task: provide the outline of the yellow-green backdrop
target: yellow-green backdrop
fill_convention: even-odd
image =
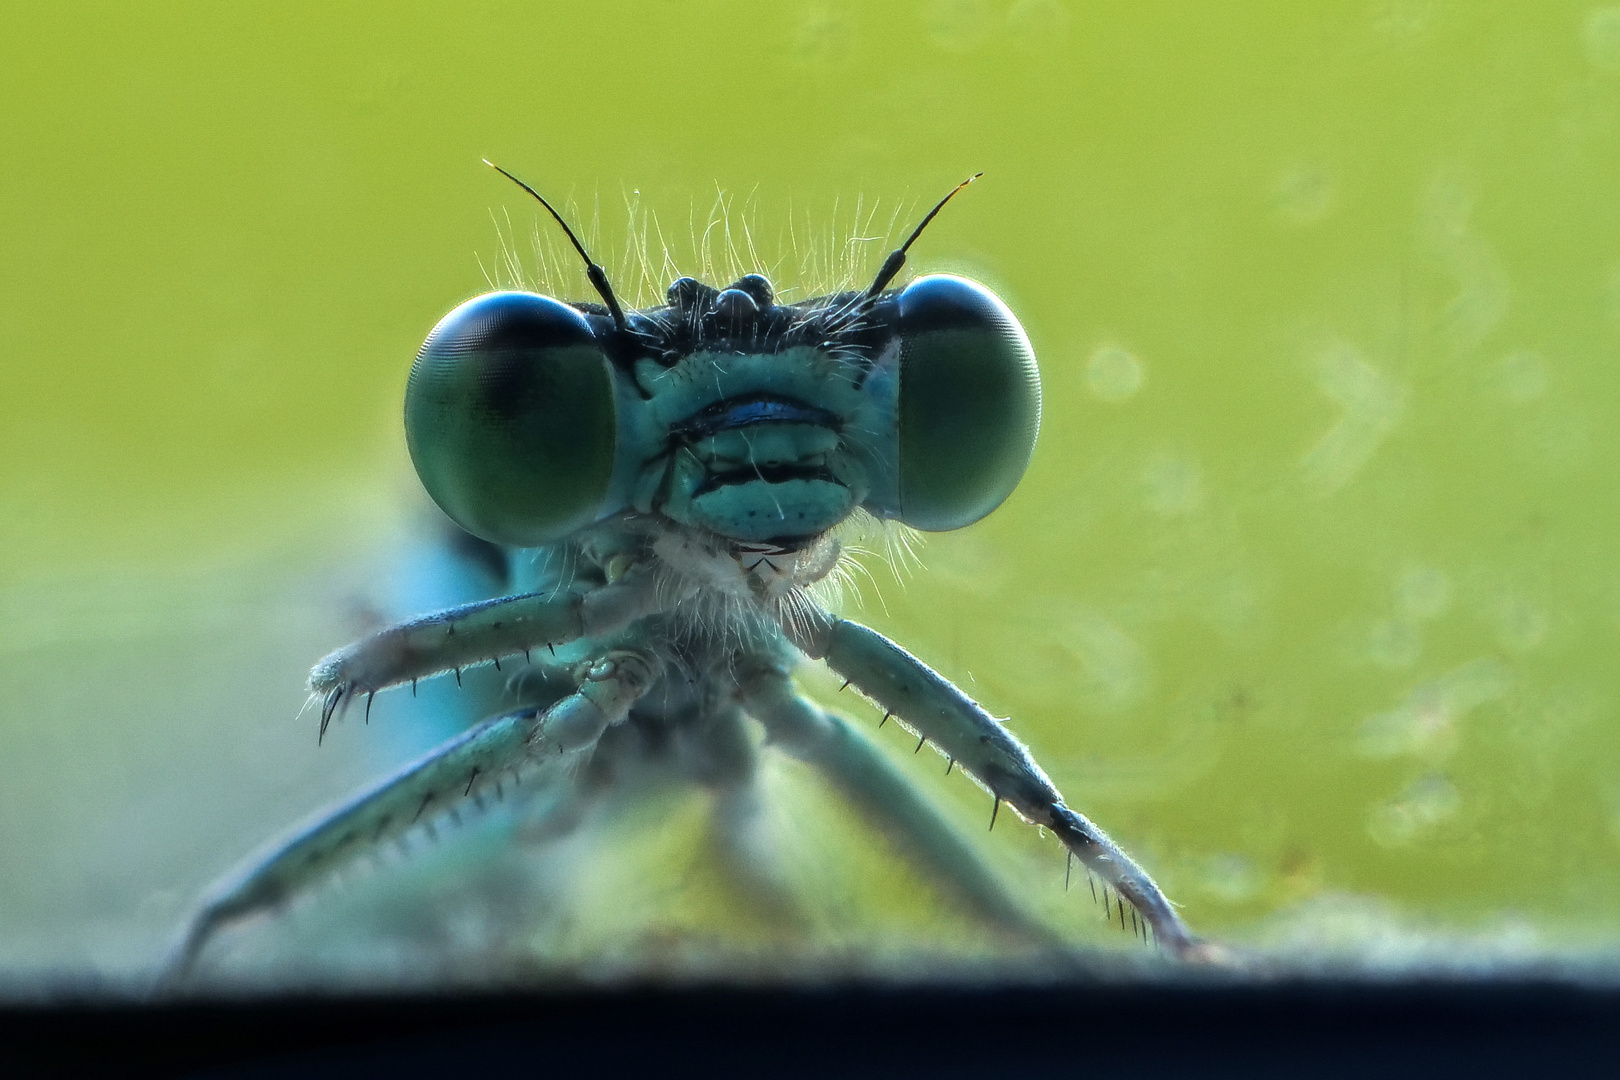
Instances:
[[[785,284],[978,170],[987,172],[924,236],[912,265],[977,275],[1019,312],[1040,357],[1046,392],[1042,437],[1024,485],[980,526],[928,541],[921,572],[850,605],[1008,717],[1070,798],[1140,856],[1203,933],[1283,950],[1565,952],[1612,946],[1620,920],[1620,584],[1615,423],[1620,405],[1620,5],[1523,0],[722,2],[34,6],[10,12],[0,48],[0,964],[7,980],[141,970],[200,888],[254,845],[432,740],[396,702],[316,749],[300,686],[308,663],[358,630],[419,519],[398,421],[404,375],[424,332],[500,264],[504,234],[527,259],[535,208],[478,161],[491,157],[568,202],[618,273],[634,220],[656,213],[680,259],[722,192]],[[805,776],[781,767],[783,846],[823,874],[831,925],[921,950],[957,949],[972,934]],[[645,885],[633,916],[595,913],[630,957],[685,941],[722,951],[750,925],[699,866],[696,817],[678,808],[627,827],[617,877],[581,858],[572,872]],[[1058,849],[1006,820],[979,847],[1074,941],[1123,948],[1082,893],[1064,895]],[[964,830],[983,832],[989,799],[887,730],[876,734]],[[421,863],[379,871],[386,890],[430,889]],[[883,256],[875,241],[849,248],[869,272]],[[364,923],[343,894],[316,907]],[[601,942],[574,931],[576,957]]]

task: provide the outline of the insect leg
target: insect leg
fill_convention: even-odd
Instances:
[[[1060,793],[1023,746],[1003,725],[953,684],[893,642],[859,623],[828,617],[795,642],[810,655],[824,659],[831,668],[917,734],[924,736],[988,789],[999,804],[1004,802],[1026,820],[1051,830],[1085,864],[1142,913],[1162,945],[1180,957],[1202,957],[1212,951],[1194,938],[1152,878],[1099,828],[1065,804]]]
[[[444,743],[357,796],[326,812],[250,861],[245,868],[213,888],[186,929],[164,969],[162,985],[172,985],[186,974],[212,935],[224,925],[276,905],[325,877],[351,858],[432,819],[466,800],[481,799],[518,765],[548,761],[591,748],[609,725],[620,722],[651,684],[659,668],[640,653],[613,652],[590,669],[578,690],[545,710],[530,709],[489,720]]]
[[[392,686],[485,663],[502,654],[514,654],[614,632],[641,617],[664,608],[682,598],[661,593],[649,572],[630,572],[617,582],[586,593],[567,591],[518,595],[479,602],[433,614],[381,631],[328,655],[313,668],[309,682],[311,691],[323,698],[322,729],[341,703]]]
[[[973,850],[933,809],[889,760],[849,724],[799,695],[785,673],[765,669],[743,683],[743,707],[766,727],[771,742],[823,772],[857,807],[980,918],[1016,938],[1050,946],[1062,944],[1055,934],[1035,920],[1011,898]]]
[[[806,913],[784,871],[779,847],[773,836],[758,773],[759,751],[751,737],[750,724],[739,707],[730,704],[715,711],[694,731],[696,744],[686,752],[690,765],[696,766],[697,779],[712,792],[708,843],[731,887],[747,900],[750,907],[776,926],[802,930],[808,928]]]

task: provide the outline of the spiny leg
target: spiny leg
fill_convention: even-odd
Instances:
[[[1095,825],[1065,805],[1060,793],[1019,741],[996,719],[946,679],[884,636],[859,624],[824,614],[818,625],[801,626],[794,642],[809,655],[824,659],[832,669],[925,740],[929,741],[992,792],[997,810],[1004,801],[1024,819],[1052,830],[1068,849],[1142,914],[1162,945],[1181,957],[1202,957],[1211,951],[1193,936],[1150,876]]]
[[[661,593],[651,571],[631,571],[618,581],[588,592],[558,591],[506,597],[460,606],[383,630],[324,657],[310,672],[310,691],[322,698],[321,734],[341,704],[372,695],[380,690],[451,671],[492,662],[500,656],[545,649],[580,639],[609,634],[644,616],[664,609],[682,598]]]
[[[743,683],[743,707],[766,727],[772,742],[822,771],[862,812],[988,923],[1018,938],[1048,946],[1061,944],[1058,938],[1015,903],[967,843],[930,806],[890,761],[846,722],[797,694],[789,678],[780,671],[765,669]]]
[[[160,985],[171,986],[185,976],[212,935],[224,925],[272,907],[330,875],[347,860],[399,836],[466,800],[480,799],[495,786],[512,780],[512,770],[578,753],[593,746],[607,727],[623,720],[632,705],[647,691],[659,670],[655,662],[638,652],[613,652],[590,668],[578,690],[544,711],[530,709],[489,720],[444,743],[376,785],[320,816],[211,889],[165,964]]]

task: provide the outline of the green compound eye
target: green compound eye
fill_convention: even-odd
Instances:
[[[555,300],[524,292],[496,292],[470,299],[445,316],[428,336],[413,365],[406,394],[405,425],[410,454],[425,489],[450,518],[474,535],[502,544],[527,547],[554,541],[597,519],[608,496],[614,460],[616,429],[613,382],[605,356],[582,313]]]
[[[972,524],[999,506],[1019,483],[1030,460],[1039,426],[1041,400],[1038,370],[1029,341],[1013,313],[988,288],[951,274],[919,278],[903,290],[898,300],[901,347],[899,402],[899,492],[901,521],[924,531],[946,531]]]

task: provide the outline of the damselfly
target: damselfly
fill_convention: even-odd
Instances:
[[[299,893],[365,852],[534,774],[576,808],[650,765],[721,792],[746,790],[765,751],[792,754],[819,770],[868,819],[905,839],[907,849],[986,920],[1036,940],[1052,941],[882,754],[848,723],[798,692],[791,673],[804,658],[821,661],[863,695],[990,793],[992,826],[1002,805],[1055,835],[1141,933],[1182,957],[1202,950],[1148,874],[1072,807],[1009,729],[945,678],[875,631],[828,611],[812,590],[846,558],[839,530],[860,515],[925,531],[959,530],[995,510],[1022,479],[1040,423],[1040,384],[1034,353],[1015,315],[986,287],[961,277],[934,273],[891,289],[916,238],[966,181],[934,206],[867,287],[781,304],[766,276],[752,272],[721,288],[685,276],[672,283],[663,306],[628,311],[564,219],[534,190],[508,174],[551,213],[583,260],[600,302],[565,302],[527,291],[494,291],[460,304],[431,331],[412,368],[403,415],[410,454],[426,491],[457,527],[488,545],[502,562],[508,593],[388,628],[322,659],[310,677],[323,735],[334,714],[384,691],[505,659],[527,665],[519,708],[479,723],[285,839],[211,892],[186,930],[169,972],[183,974],[221,926]]]

